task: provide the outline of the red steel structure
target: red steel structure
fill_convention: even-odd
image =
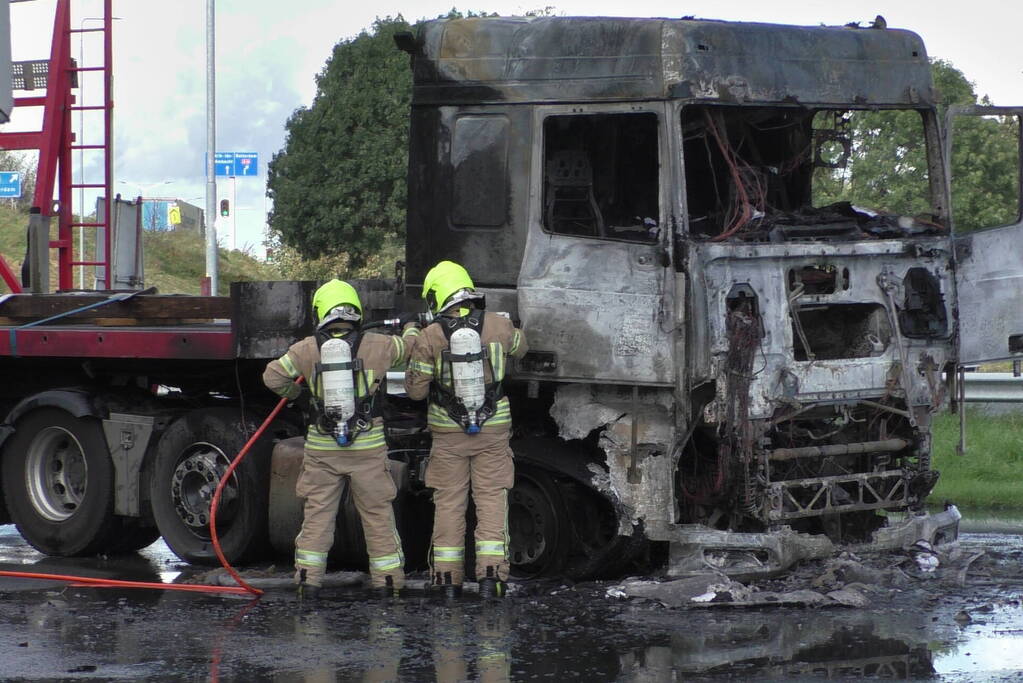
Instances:
[[[110,147],[112,136],[112,0],[104,0],[101,27],[74,29],[71,25],[71,0],[57,0],[45,95],[14,98],[14,107],[43,107],[42,128],[37,131],[0,133],[0,148],[8,150],[39,150],[39,156],[32,210],[42,214],[48,221],[57,218],[57,239],[49,241],[49,248],[57,249],[58,285],[59,290],[71,290],[73,268],[77,266],[103,266],[105,288],[110,290],[111,216],[113,173]],[[103,150],[103,182],[73,183],[72,150]],[[99,32],[103,38],[103,63],[99,65],[76,65],[71,55],[71,35]],[[73,190],[81,188],[101,189],[107,199],[102,215],[92,222],[76,221],[72,203]],[[103,111],[103,136],[100,142],[89,144],[76,140],[72,127],[72,114],[76,111]],[[75,259],[73,233],[75,227],[103,230],[103,260],[87,260],[82,253]],[[103,76],[103,98],[101,104],[89,105],[77,102],[72,91],[79,73],[101,72]],[[23,287],[1,255],[0,275],[13,293],[21,293]],[[78,207],[78,215],[85,215],[84,207]],[[58,200],[53,201],[55,186]]]

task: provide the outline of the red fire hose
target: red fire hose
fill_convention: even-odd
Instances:
[[[76,587],[140,588],[210,593],[252,594],[258,596],[262,595],[263,591],[250,585],[241,578],[230,564],[224,555],[219,542],[216,526],[216,513],[222,491],[226,483],[249,450],[289,400],[282,398],[257,430],[241,449],[220,479],[211,502],[209,526],[214,550],[222,565],[239,585],[235,586],[219,586],[192,584],[168,584],[152,582],[130,581],[89,577],[29,572],[0,571],[0,576],[35,579],[65,581]],[[301,384],[305,378],[300,376],[295,381],[296,385]]]
[[[222,565],[241,587],[255,595],[262,595],[263,591],[251,586],[240,577],[223,554],[219,541],[216,526],[216,514],[221,494],[225,484],[248,451],[282,409],[289,399],[282,398],[261,425],[245,444],[231,463],[219,482],[211,502],[209,524],[212,542],[216,554]],[[300,375],[295,381],[296,386],[301,384],[304,378]]]

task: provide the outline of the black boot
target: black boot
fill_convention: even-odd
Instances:
[[[381,600],[387,600],[398,597],[398,592],[393,583],[393,577],[389,575],[385,577],[385,586],[370,587],[370,593],[371,597]]]
[[[313,602],[318,600],[320,596],[320,587],[306,582],[306,569],[300,569],[300,581],[297,588],[297,596],[300,601],[308,601]]]
[[[506,584],[498,578],[494,567],[488,566],[486,570],[486,576],[479,580],[479,594],[482,599],[498,599],[503,598],[506,592]]]
[[[434,577],[434,581],[431,587],[431,593],[438,595],[447,600],[453,600],[461,597],[462,591],[462,584],[452,584],[452,577],[450,572],[441,573],[437,572]]]

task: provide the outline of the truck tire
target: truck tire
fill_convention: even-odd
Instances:
[[[209,532],[209,510],[213,495],[221,477],[255,428],[255,424],[242,425],[239,408],[214,408],[192,411],[177,419],[163,434],[157,446],[150,483],[153,514],[159,531],[170,548],[181,559],[193,564],[216,565],[218,561]],[[265,434],[249,451],[223,490],[217,516],[217,532],[222,551],[230,563],[258,560],[268,549],[267,521],[269,474],[272,438]]]
[[[113,512],[113,467],[99,420],[92,417],[77,418],[62,410],[54,408],[41,408],[23,416],[15,423],[16,433],[4,444],[2,469],[4,494],[10,514],[20,533],[30,545],[45,554],[71,557],[89,555],[104,551],[120,525]]]
[[[561,572],[568,552],[571,537],[568,518],[560,489],[552,477],[538,469],[520,467],[516,475],[515,485],[508,493],[509,559],[511,574],[521,578],[533,578],[541,576],[554,576]]]
[[[121,517],[121,528],[114,538],[111,538],[103,552],[110,555],[120,555],[133,553],[147,547],[160,538],[161,534],[155,526],[144,525],[139,519]]]

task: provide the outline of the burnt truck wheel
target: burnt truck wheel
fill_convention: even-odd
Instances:
[[[174,422],[162,436],[157,447],[150,484],[153,513],[158,528],[167,544],[178,557],[190,563],[210,565],[218,563],[209,528],[210,505],[219,482],[233,460],[245,443],[254,426],[246,434],[238,408],[216,408],[190,412]],[[224,555],[231,563],[257,560],[268,548],[267,529],[268,478],[272,440],[265,435],[252,448],[232,474],[222,492],[217,514],[217,535]]]
[[[44,408],[25,415],[14,424],[16,431],[5,447],[2,468],[4,494],[10,514],[20,533],[31,546],[48,555],[65,556],[82,556],[104,551],[112,535],[119,526],[113,511],[113,467],[99,421],[91,417],[77,418],[60,409]]]
[[[110,539],[103,550],[105,554],[115,555],[130,554],[147,547],[160,538],[161,534],[156,527],[143,524],[139,519],[121,518],[121,527],[118,533]]]
[[[568,526],[569,522],[559,487],[550,476],[539,470],[521,470],[517,473],[515,485],[508,494],[508,518],[510,542],[508,551],[511,572],[519,578],[531,578],[558,574],[562,569],[568,549],[570,537]]]

